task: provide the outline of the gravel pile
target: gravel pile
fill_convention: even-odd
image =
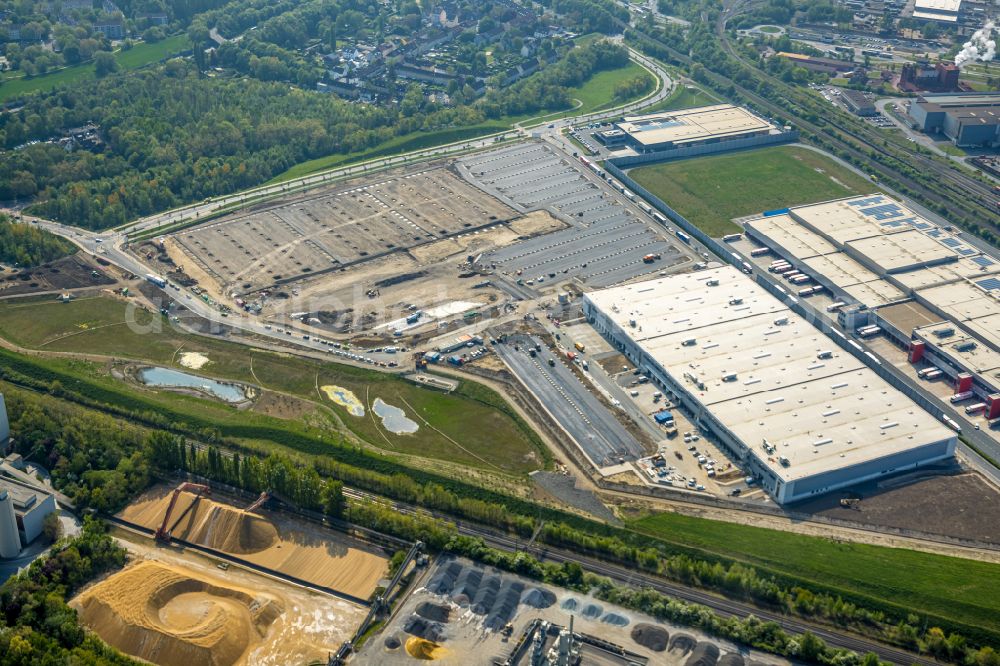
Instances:
[[[639,623],[633,629],[630,634],[632,639],[637,643],[653,651],[658,652],[664,651],[667,647],[669,639],[669,634],[667,630],[658,626],[646,623]]]
[[[601,622],[614,626],[623,627],[629,625],[630,620],[626,617],[617,613],[613,612],[606,614],[601,618]]]
[[[450,594],[453,589],[459,574],[463,568],[461,564],[453,561],[446,566],[441,566],[432,576],[426,587],[428,591],[434,594],[445,595]]]
[[[672,653],[679,653],[679,656],[684,656],[693,650],[698,643],[696,639],[689,635],[683,634],[677,634],[670,639],[668,650]]]
[[[423,639],[437,643],[445,639],[445,627],[442,623],[438,622],[429,621],[417,615],[412,615],[407,620],[403,628],[404,632]]]
[[[704,642],[699,642],[686,661],[684,666],[716,666],[720,653],[718,646],[712,643]]]
[[[741,655],[734,653],[727,653],[719,659],[717,666],[745,666],[745,661]]]
[[[450,607],[444,604],[426,601],[417,606],[415,613],[427,620],[437,622],[447,622],[450,614]]]
[[[555,604],[556,599],[555,594],[548,590],[537,588],[530,588],[525,591],[521,598],[521,603],[537,609],[545,609],[550,607]]]

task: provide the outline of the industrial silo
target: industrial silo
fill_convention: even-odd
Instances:
[[[0,393],[0,447],[4,445],[10,434],[8,417],[5,404],[4,398],[2,393]],[[2,454],[2,448],[0,448],[0,454]]]
[[[16,557],[20,551],[20,541],[12,498],[6,489],[0,487],[0,559],[8,559]]]

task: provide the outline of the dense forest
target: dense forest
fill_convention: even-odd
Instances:
[[[53,143],[38,143],[0,153],[0,200],[37,196],[41,202],[32,210],[41,216],[92,229],[108,228],[163,209],[260,184],[299,162],[332,154],[349,154],[371,148],[391,138],[413,132],[467,126],[509,115],[570,106],[569,88],[584,81],[596,71],[618,67],[628,62],[625,48],[601,40],[570,51],[563,59],[508,88],[495,90],[470,105],[443,108],[422,98],[390,108],[350,103],[276,82],[201,77],[192,63],[175,59],[158,68],[113,74],[97,81],[30,98],[20,110],[0,116],[0,144],[9,148],[60,134],[63,130],[92,121],[100,126],[107,146],[103,152],[67,151]]]
[[[0,214],[0,263],[20,267],[31,267],[73,254],[77,249],[70,241],[29,224],[16,223],[8,216]]]
[[[80,536],[56,544],[48,555],[33,562],[26,570],[6,581],[0,589],[0,664],[7,666],[53,666],[69,664],[81,665],[131,666],[139,664],[109,647],[93,635],[86,633],[79,623],[76,612],[65,603],[82,585],[105,572],[119,568],[125,564],[126,554],[105,531],[103,524],[87,517]]]

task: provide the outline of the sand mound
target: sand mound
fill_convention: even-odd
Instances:
[[[561,607],[563,610],[572,611],[577,609],[578,605],[578,601],[574,598],[568,598],[562,602]]]
[[[582,609],[582,614],[585,618],[592,619],[596,619],[601,616],[603,612],[603,608],[599,605],[591,603]]]
[[[384,557],[352,546],[345,537],[329,531],[313,531],[290,527],[287,522],[273,522],[264,516],[245,512],[234,506],[205,497],[197,499],[193,493],[184,492],[179,496],[174,510],[172,536],[177,539],[199,544],[237,556],[249,562],[277,570],[317,585],[331,588],[363,599],[368,597],[385,574],[387,561]],[[125,520],[152,529],[159,527],[170,500],[170,490],[159,486],[118,514]]]
[[[428,620],[436,622],[447,622],[450,614],[450,607],[443,604],[426,601],[418,605],[415,610],[416,614]]]
[[[399,648],[402,644],[398,636],[394,635],[387,637],[384,642],[385,648],[389,650],[395,650]]]
[[[243,554],[258,552],[271,547],[278,541],[278,533],[273,524],[257,516],[227,505],[213,503],[209,506],[198,507],[196,521],[192,521],[193,526],[183,538],[187,540],[230,553]]]
[[[241,660],[245,653],[259,644],[271,625],[284,611],[281,603],[269,595],[193,576],[180,569],[154,562],[144,561],[114,575],[92,587],[71,603],[80,613],[80,620],[107,642],[125,653],[165,666],[190,666],[194,664],[209,664],[213,666],[228,666]]]
[[[423,660],[435,660],[440,659],[449,655],[450,651],[438,644],[434,642],[413,636],[406,640],[405,648],[408,654],[412,657]]]
[[[657,652],[661,652],[665,650],[668,643],[669,635],[668,631],[661,627],[646,623],[640,623],[635,626],[631,632],[631,638],[637,643],[649,649]]]
[[[210,362],[210,359],[206,356],[197,352],[185,352],[180,355],[178,362],[182,366],[191,369],[200,369]]]

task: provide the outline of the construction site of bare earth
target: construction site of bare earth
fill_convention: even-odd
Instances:
[[[154,541],[134,530],[118,529],[115,535],[132,556],[129,566],[84,589],[70,604],[79,611],[81,622],[109,644],[134,657],[165,666],[320,663],[352,635],[368,611],[366,602],[387,572],[387,559],[346,535],[283,516],[274,518],[267,510],[246,511],[224,501],[184,491],[178,492],[169,520],[172,545]],[[123,524],[154,531],[160,529],[174,493],[169,487],[155,487],[118,515]]]

